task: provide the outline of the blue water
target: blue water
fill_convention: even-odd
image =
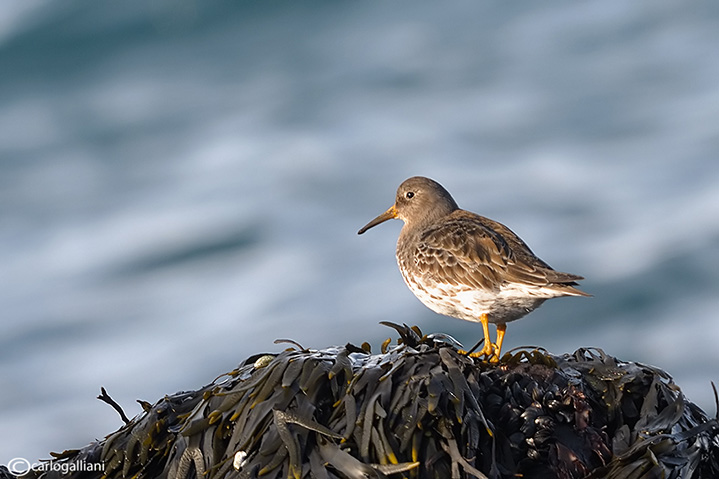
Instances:
[[[103,385],[130,416],[140,413],[138,398],[153,402],[167,393],[199,387],[254,353],[281,350],[275,338],[291,338],[310,348],[368,340],[376,348],[394,333],[377,323],[384,320],[417,324],[426,332],[447,332],[469,346],[482,334],[479,326],[433,314],[406,289],[394,263],[394,246],[401,224],[393,221],[357,237],[358,228],[391,205],[397,184],[418,173],[439,180],[463,207],[506,223],[554,268],[586,276],[581,286],[595,297],[552,300],[523,320],[509,325],[506,348],[538,344],[558,354],[593,345],[623,359],[653,364],[670,372],[689,398],[714,414],[710,380],[719,381],[719,160],[719,9],[715,2],[645,1],[544,2],[522,5],[499,2],[392,2],[118,1],[4,2],[0,10],[0,304],[3,318],[0,348],[0,464],[18,456],[34,461],[55,451],[82,446],[122,425],[112,408],[94,399]]]

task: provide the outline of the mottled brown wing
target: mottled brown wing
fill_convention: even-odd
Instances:
[[[421,273],[439,282],[450,284],[464,284],[476,289],[497,290],[502,285],[509,282],[540,286],[550,284],[547,273],[554,270],[540,260],[536,265],[530,260],[536,258],[528,249],[517,254],[511,246],[518,247],[513,238],[508,241],[500,234],[482,223],[481,218],[460,217],[429,229],[422,236],[415,251],[414,261]]]
[[[465,211],[460,211],[458,215],[464,218],[469,217],[479,222],[491,230],[499,234],[508,244],[514,255],[514,261],[529,270],[540,270],[547,282],[559,284],[576,285],[576,281],[584,279],[583,277],[578,275],[556,271],[549,265],[534,254],[529,247],[522,239],[506,226],[493,220]]]

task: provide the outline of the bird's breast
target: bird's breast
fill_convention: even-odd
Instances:
[[[519,287],[513,284],[505,284],[497,288],[486,289],[465,285],[460,282],[450,282],[419,272],[411,255],[403,255],[398,253],[397,258],[399,269],[406,284],[416,297],[426,306],[436,313],[469,321],[478,322],[482,314],[487,314],[491,323],[503,323],[513,321],[522,317],[540,305],[547,299],[556,295],[542,288],[532,287]]]

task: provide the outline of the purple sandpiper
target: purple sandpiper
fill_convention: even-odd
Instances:
[[[359,230],[358,235],[387,220],[398,218],[405,221],[397,242],[396,257],[403,278],[410,289],[421,302],[436,313],[483,324],[484,347],[472,357],[485,357],[492,362],[498,362],[507,323],[519,319],[538,307],[547,299],[564,296],[591,296],[575,287],[582,276],[556,271],[534,254],[521,238],[501,223],[459,208],[447,190],[434,180],[423,177],[413,177],[404,181],[398,188],[394,205]],[[497,343],[490,342],[488,325],[496,323]]]

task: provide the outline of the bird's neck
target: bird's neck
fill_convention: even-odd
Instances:
[[[410,222],[405,222],[400,234],[398,241],[398,244],[407,242],[416,241],[418,240],[420,236],[437,224],[440,223],[450,215],[451,213],[441,214],[429,215],[421,219]]]

